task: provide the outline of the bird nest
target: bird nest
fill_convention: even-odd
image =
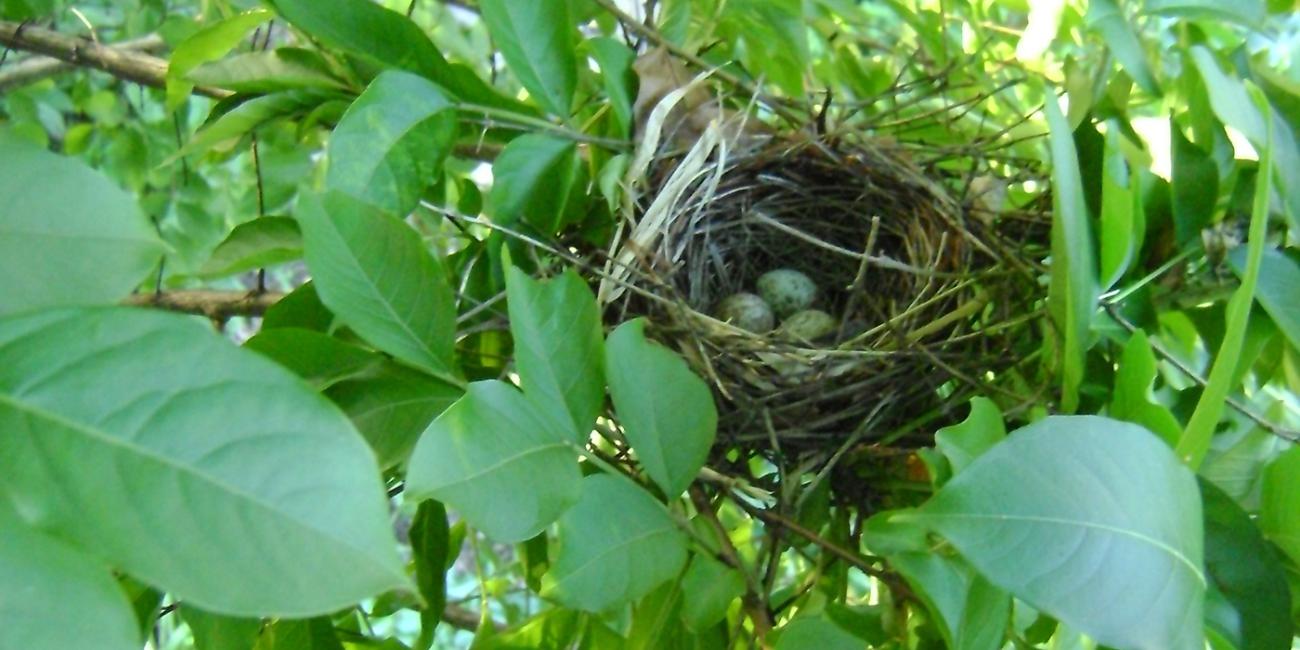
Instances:
[[[958,200],[951,187],[962,182],[924,174],[897,145],[865,138],[774,140],[736,152],[722,129],[712,128],[685,153],[638,156],[629,178],[644,178],[642,191],[629,196],[600,294],[610,318],[649,317],[651,334],[683,355],[712,388],[719,408],[719,452],[735,448],[786,453],[820,452],[821,459],[858,441],[888,442],[896,447],[930,444],[920,423],[950,421],[965,410],[963,396],[984,393],[1023,355],[1015,351],[1017,335],[1031,326],[1036,272],[1020,263],[1016,248],[1029,231],[1022,227],[1013,239],[998,231],[997,220],[975,214],[970,199]],[[814,307],[832,316],[834,331],[812,341],[778,329],[753,333],[719,317],[719,302],[739,292],[755,292],[758,277],[774,269],[795,269],[812,279],[818,289]],[[1046,241],[1042,229],[1029,238]]]

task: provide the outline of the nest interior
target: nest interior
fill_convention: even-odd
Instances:
[[[949,419],[965,411],[964,400],[949,399],[964,387],[977,394],[980,386],[1017,360],[1013,339],[1023,330],[1034,274],[1009,266],[1005,242],[989,219],[978,219],[938,181],[919,170],[902,153],[865,142],[780,141],[730,157],[715,151],[707,161],[689,154],[659,161],[650,169],[645,192],[616,251],[627,271],[623,282],[636,291],[601,292],[620,318],[648,316],[655,336],[679,351],[712,386],[719,408],[719,450],[741,448],[767,453],[820,453],[822,458],[859,441],[928,444],[909,423]],[[779,267],[806,273],[819,288],[814,307],[829,313],[838,324],[833,334],[811,342],[776,331],[757,335],[717,319],[717,303],[738,291],[754,292],[757,277]]]

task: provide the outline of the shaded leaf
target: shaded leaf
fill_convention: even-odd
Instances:
[[[344,650],[331,621],[327,616],[301,620],[281,619],[266,627],[253,650]]]
[[[1199,494],[1192,474],[1159,440],[1140,427],[1094,416],[1053,416],[1020,429],[953,478],[937,495],[915,514],[894,515],[896,519],[915,520],[944,536],[989,581],[1107,645],[1155,650],[1201,648],[1201,613],[1206,579],[1201,572],[1203,540]]]
[[[289,327],[294,327],[323,332],[329,331],[335,319],[334,315],[321,303],[314,284],[308,281],[294,290],[267,309],[262,320],[261,330]]]
[[[183,605],[179,612],[192,633],[195,650],[252,650],[256,643],[262,627],[262,621],[255,618],[241,618],[214,614],[189,605]]]
[[[317,390],[323,390],[341,381],[368,373],[383,363],[384,358],[371,351],[315,331],[292,327],[264,329],[245,342],[244,346],[269,358],[305,380]]]
[[[445,507],[437,501],[427,500],[421,502],[411,523],[410,537],[417,590],[426,603],[420,611],[421,628],[419,637],[414,646],[415,650],[430,650],[434,640],[433,634],[439,622],[446,605],[446,568],[451,559],[450,534]]]
[[[199,66],[188,73],[185,78],[200,85],[226,89],[241,93],[269,93],[292,89],[345,90],[347,85],[333,76],[324,60],[312,51],[292,48],[281,48],[270,52],[262,51],[248,52]]]
[[[307,262],[313,276],[313,283],[323,303],[367,342],[456,386],[463,382],[456,376],[454,361],[455,312],[448,277],[440,258],[431,253],[414,230],[388,213],[339,192],[303,195],[299,201],[298,218],[303,234]]]
[[[1203,499],[1205,520],[1205,567],[1212,584],[1228,603],[1228,608],[1207,607],[1207,622],[1211,628],[1232,641],[1238,650],[1288,650],[1291,646],[1293,630],[1289,617],[1291,596],[1284,578],[1284,571],[1273,550],[1263,538],[1249,516],[1225,493],[1203,479],[1200,486]]]
[[[1141,191],[1137,183],[1137,177],[1130,172],[1122,150],[1122,136],[1117,122],[1112,122],[1106,136],[1102,175],[1102,192],[1100,226],[1100,288],[1105,291],[1119,281],[1134,263],[1142,245],[1142,235],[1145,229]]]
[[[667,349],[647,340],[644,334],[645,320],[638,319],[623,324],[609,335],[606,345],[606,374],[613,403],[626,437],[646,472],[671,499],[679,495],[691,484],[706,460],[716,434],[717,413],[712,394],[705,382],[692,372],[682,359]]]
[[[571,434],[571,439],[580,444],[586,440],[604,403],[604,350],[599,310],[594,296],[582,278],[570,270],[546,282],[536,281],[515,266],[506,269],[509,321],[515,347],[515,362],[524,394],[539,410],[559,417]]]
[[[967,418],[960,424],[942,428],[935,435],[936,446],[948,459],[954,474],[958,473],[983,453],[1005,438],[1006,431],[1001,412],[993,402],[984,397],[974,397],[970,403],[971,409]]]
[[[1259,527],[1265,537],[1272,541],[1295,563],[1300,564],[1300,490],[1295,489],[1300,483],[1300,448],[1292,448],[1277,458],[1265,468],[1261,493]]]
[[[326,613],[389,589],[407,586],[388,519],[383,489],[372,454],[339,411],[282,368],[255,354],[239,349],[189,317],[125,308],[53,310],[0,321],[0,431],[0,483],[27,521],[75,541],[133,575],[195,606],[225,614],[301,616]]]
[[[384,365],[365,375],[347,378],[331,386],[323,392],[345,412],[376,454],[381,467],[388,468],[404,463],[409,457],[418,439],[432,421],[464,393],[460,388],[391,363]]]
[[[0,315],[30,309],[75,304],[113,303],[127,296],[159,261],[164,248],[133,197],[116,186],[106,177],[75,160],[55,155],[15,138],[0,135],[0,243]]]
[[[1300,350],[1300,262],[1283,252],[1272,248],[1265,248],[1261,254],[1256,299],[1295,349]],[[1242,246],[1228,254],[1228,260],[1234,272],[1240,277],[1244,277],[1248,250]]]
[[[626,135],[630,133],[633,118],[632,105],[636,96],[637,80],[632,66],[635,59],[635,53],[621,41],[610,37],[597,37],[587,40],[586,44],[600,68],[603,85],[619,127],[619,133]]]
[[[1218,168],[1211,156],[1186,139],[1181,130],[1171,120],[1170,127],[1172,165],[1171,191],[1172,195],[1172,209],[1176,242],[1180,245],[1199,240],[1202,230],[1209,226],[1215,213],[1219,192],[1219,177]]]
[[[487,213],[497,221],[507,224],[523,221],[546,233],[554,233],[562,224],[575,187],[579,163],[575,142],[537,133],[530,133],[511,140],[493,164],[494,183],[487,197]]]
[[[286,217],[261,217],[238,225],[231,232],[214,250],[211,256],[196,274],[205,278],[225,277],[302,258],[302,240],[297,221]]]
[[[576,609],[598,612],[639,599],[660,584],[676,576],[687,560],[686,538],[661,504],[625,478],[596,474],[582,479],[581,499],[561,517],[558,527],[559,551],[551,570],[544,579],[543,594]]]
[[[226,142],[239,139],[274,120],[294,115],[321,102],[320,96],[306,91],[284,91],[246,100],[218,117],[206,125],[189,139],[181,149],[167,159],[166,163],[173,162],[181,157],[202,154]]]
[[[776,650],[861,650],[864,643],[831,621],[823,618],[806,616],[791,621],[781,629],[780,637],[775,646]]]
[[[423,191],[441,172],[442,162],[450,150],[456,134],[456,115],[451,102],[439,88],[424,78],[402,71],[388,71],[377,77],[351,105],[331,135],[328,148],[329,162],[325,183],[327,188],[345,193],[399,215],[405,215],[415,208]]]
[[[695,632],[700,632],[724,619],[731,604],[745,592],[745,578],[736,570],[709,556],[700,554],[694,557],[681,582],[683,597],[681,608],[681,617],[687,628]]]
[[[889,557],[890,564],[897,569],[925,602],[940,625],[949,648],[965,650],[995,650],[1002,647],[1011,618],[1011,599],[1008,594],[990,583],[960,558],[949,557],[933,552],[907,552]]]
[[[552,114],[567,118],[572,103],[577,79],[577,65],[573,35],[575,29],[569,14],[569,0],[532,0],[525,2],[514,0],[480,0],[479,8],[485,24],[510,69],[539,104]]]
[[[439,416],[421,436],[411,456],[407,477],[407,490],[412,498],[434,497],[452,507],[472,525],[500,543],[528,540],[554,521],[578,499],[580,476],[574,451],[569,446],[570,433],[559,428],[554,420],[543,415],[515,388],[498,381],[471,382],[464,396]]]
[[[1257,26],[1263,22],[1267,10],[1262,0],[1146,0],[1143,4],[1144,11],[1166,15],[1215,20],[1227,19],[1251,26]]]

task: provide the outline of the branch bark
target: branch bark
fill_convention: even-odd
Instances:
[[[0,69],[0,93],[29,84],[75,69],[75,64],[48,56],[34,56]],[[160,51],[166,47],[165,41],[157,34],[150,34],[144,37],[123,41],[107,47],[111,49],[123,52],[150,53]]]
[[[119,78],[152,87],[165,88],[167,60],[141,52],[102,45],[86,39],[70,36],[33,25],[0,20],[0,44],[11,49],[36,53],[78,66],[95,68]],[[222,98],[233,94],[228,90],[204,87],[195,87],[194,92],[209,97]]]
[[[263,314],[268,308],[284,297],[284,293],[268,292],[261,293],[241,291],[195,290],[174,291],[157,294],[136,294],[129,297],[123,304],[135,306],[151,307],[171,311],[202,315],[214,320],[223,321],[235,316],[254,316]]]

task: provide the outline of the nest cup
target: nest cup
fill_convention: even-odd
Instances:
[[[899,150],[864,142],[782,141],[728,156],[724,141],[706,142],[708,134],[687,154],[657,159],[649,168],[641,200],[634,198],[625,232],[620,233],[601,295],[614,318],[649,317],[652,335],[680,352],[713,389],[719,409],[719,450],[738,448],[785,453],[823,452],[822,458],[857,441],[932,444],[915,424],[965,413],[964,402],[950,399],[962,385],[974,388],[1015,361],[1011,343],[1016,331],[1006,320],[1025,314],[1027,273],[1008,272],[989,221],[972,218],[941,182],[922,173]],[[765,272],[782,268],[799,270],[811,278],[819,290],[813,307],[829,313],[837,324],[834,333],[810,342],[782,332],[752,333],[718,319],[718,303],[737,292],[756,292],[756,280]]]

